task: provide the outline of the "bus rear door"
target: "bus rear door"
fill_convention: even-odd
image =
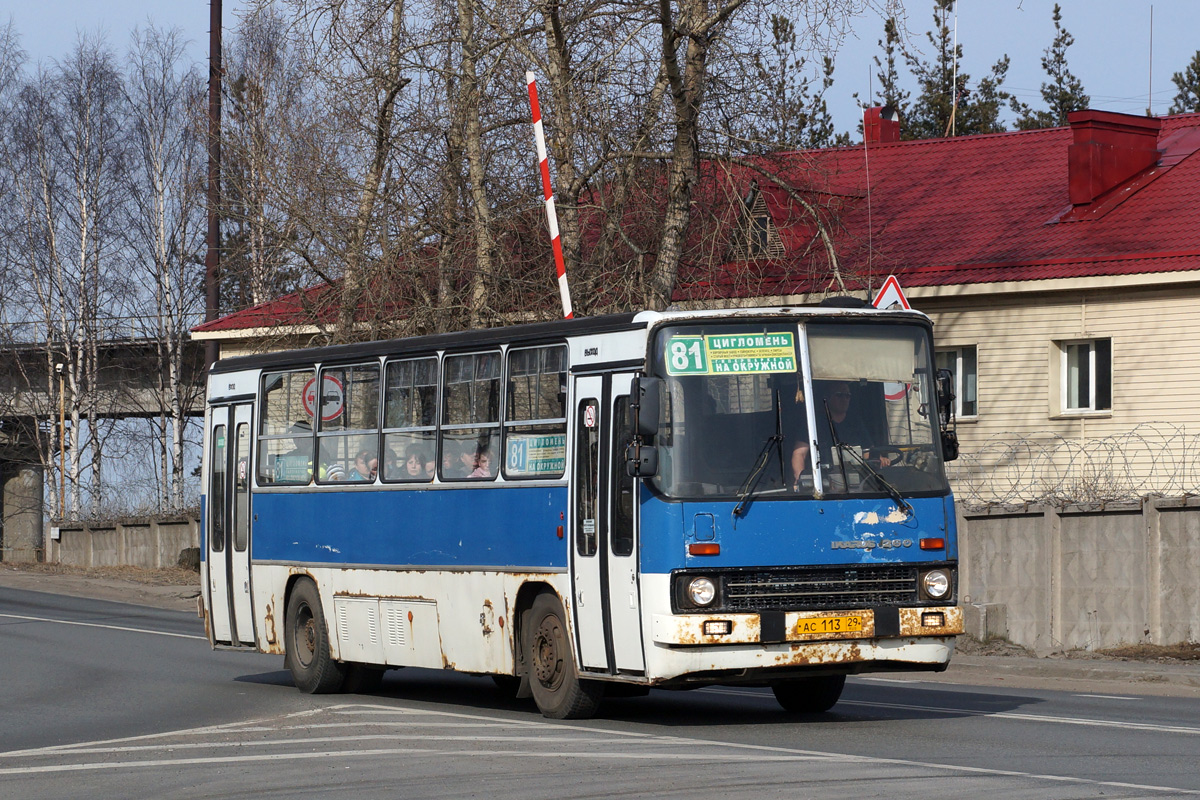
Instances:
[[[255,640],[250,590],[250,538],[251,406],[247,404],[212,407],[211,414],[208,501],[206,519],[206,551],[211,633],[217,644],[254,646]]]
[[[580,376],[575,379],[575,442],[571,521],[572,533],[571,562],[574,619],[580,665],[584,671],[633,674],[644,673],[638,570],[635,481],[624,474],[624,449],[629,437],[627,392],[614,395],[614,387],[629,387],[631,375]]]

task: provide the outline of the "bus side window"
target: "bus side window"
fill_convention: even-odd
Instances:
[[[384,446],[381,453],[380,468],[384,482],[424,483],[433,480],[437,455],[437,444],[435,424],[438,372],[437,358],[428,357],[389,362],[386,368],[384,422]]]
[[[447,356],[444,360],[443,409],[440,448],[443,466],[438,476],[444,480],[493,480],[497,474],[500,419],[500,353],[496,351],[463,355]]]
[[[626,469],[625,452],[633,441],[633,434],[629,417],[629,396],[621,396],[616,402],[614,410],[614,435],[613,440],[611,485],[614,493],[612,508],[611,544],[613,554],[619,556],[631,556],[634,548],[634,505],[635,479],[629,476]]]
[[[260,412],[258,432],[258,481],[260,485],[277,484],[304,485],[312,479],[313,430],[311,409],[316,399],[314,369],[286,372],[266,373],[262,376]]]
[[[210,547],[213,552],[220,552],[224,550],[226,515],[226,501],[227,441],[225,425],[218,425],[213,428],[211,457],[211,480],[209,491],[208,511],[211,522],[211,538]]]
[[[577,422],[576,473],[576,515],[575,524],[577,553],[582,556],[593,556],[597,553],[598,530],[599,446],[599,431],[598,400],[586,399],[580,402],[577,420],[583,421],[590,420],[592,424]]]
[[[373,483],[379,467],[379,364],[371,363],[322,369],[321,374],[320,419],[318,432],[319,460],[317,479],[319,483],[346,482]]]
[[[564,473],[566,457],[566,424],[565,397],[567,354],[565,346],[555,346],[510,350],[508,354],[506,400],[504,430],[504,475],[506,479],[560,478]]]

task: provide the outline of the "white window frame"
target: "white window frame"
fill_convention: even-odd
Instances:
[[[1095,337],[1057,341],[1059,356],[1059,383],[1060,413],[1067,415],[1084,415],[1089,414],[1110,415],[1112,411],[1112,371],[1113,361],[1111,337]],[[1072,385],[1071,366],[1071,349],[1079,346],[1087,346],[1087,404],[1071,404]],[[1107,394],[1108,402],[1106,406],[1097,407],[1098,395],[1098,377],[1101,371],[1097,369],[1097,342],[1107,342],[1108,359],[1107,372],[1108,379]]]
[[[971,344],[952,347],[938,347],[935,352],[935,357],[953,353],[954,364],[951,369],[954,377],[955,405],[955,418],[969,420],[978,419],[979,413],[978,371],[979,373],[978,345]],[[964,363],[963,352],[968,349],[974,352],[974,373],[969,376],[970,383],[963,383],[967,378],[963,365]],[[967,395],[966,388],[969,384],[974,391],[974,410],[970,413],[964,412],[964,400]]]

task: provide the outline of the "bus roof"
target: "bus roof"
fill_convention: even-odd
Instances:
[[[501,344],[519,345],[563,340],[570,337],[634,330],[674,321],[776,317],[817,317],[878,316],[885,313],[890,317],[930,324],[928,316],[918,311],[880,311],[865,304],[861,307],[848,307],[838,304],[824,304],[816,306],[787,306],[628,313],[462,331],[405,338],[287,350],[221,359],[212,366],[211,373],[224,373],[250,369],[265,369],[290,366],[300,362],[334,362],[390,355],[425,353],[438,350],[459,351]]]

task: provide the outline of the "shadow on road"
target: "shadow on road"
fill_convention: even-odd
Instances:
[[[991,693],[983,689],[933,688],[918,683],[901,685],[861,683],[851,678],[839,704],[825,714],[789,714],[779,707],[769,689],[750,687],[711,687],[693,690],[653,690],[645,697],[607,697],[597,715],[598,719],[673,727],[717,727],[772,724],[855,724],[892,720],[934,720],[1008,712],[1045,701],[1038,697]],[[394,699],[420,704],[428,709],[457,713],[486,710],[538,713],[531,699],[516,699],[486,676],[482,677],[417,668],[389,670],[379,691],[354,696],[360,698]],[[283,670],[239,676],[240,682],[279,686],[294,691],[289,673]]]

